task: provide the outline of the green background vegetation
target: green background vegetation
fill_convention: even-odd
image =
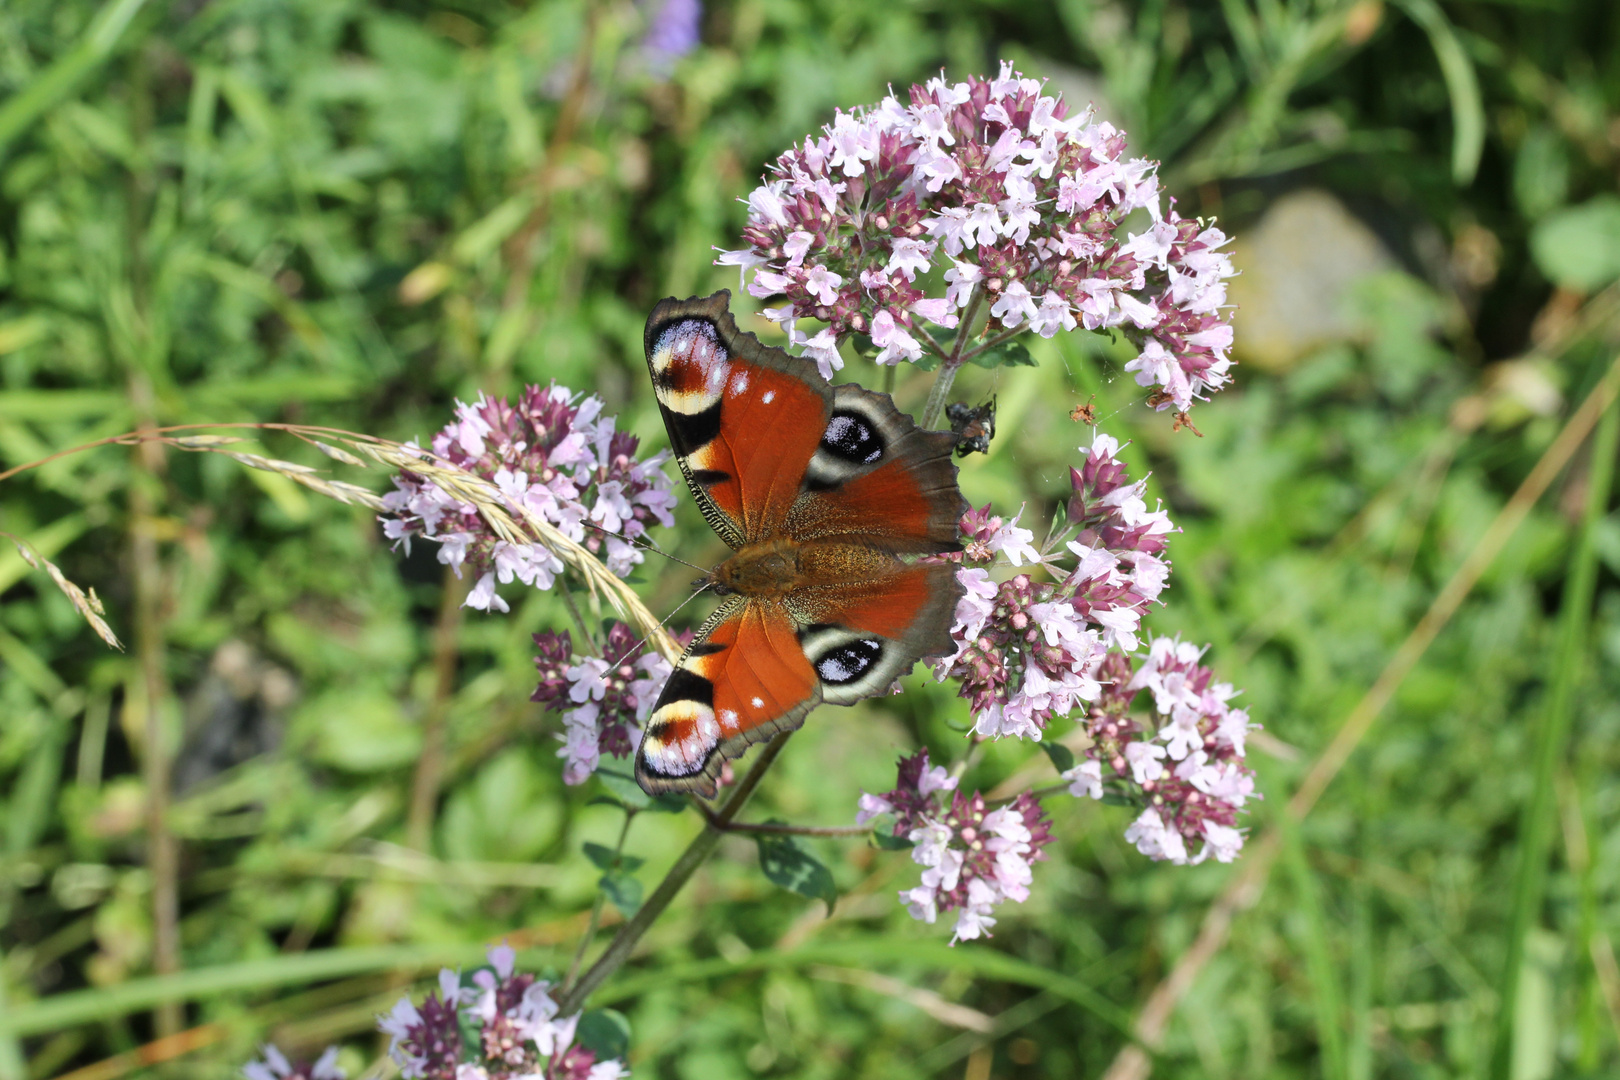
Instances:
[[[1195,413],[1201,440],[1141,408],[1116,344],[1080,336],[1034,346],[1039,368],[965,373],[959,397],[1000,396],[1002,434],[961,478],[969,498],[1046,514],[1087,431],[1066,414],[1089,397],[1185,531],[1170,546],[1176,571],[1154,628],[1214,643],[1208,658],[1266,728],[1251,854],[1283,853],[1167,1025],[1157,1077],[1486,1077],[1504,1031],[1516,1035],[1498,1076],[1610,1076],[1620,1065],[1620,979],[1611,938],[1620,899],[1620,520],[1608,511],[1607,462],[1578,452],[1480,579],[1301,824],[1281,812],[1309,769],[1614,357],[1620,251],[1620,18],[1608,0],[1176,3],[735,0],[706,6],[702,46],[663,73],[639,51],[646,15],[632,3],[285,0],[8,0],[0,6],[0,469],[142,425],[273,419],[424,438],[446,421],[450,400],[552,380],[600,394],[651,447],[664,443],[640,356],[641,321],[657,298],[736,286],[710,249],[733,246],[762,163],[832,116],[946,67],[954,78],[1015,58],[1029,74],[1087,78],[1190,214],[1215,214],[1240,237],[1281,194],[1306,186],[1333,191],[1385,240],[1399,266],[1359,287],[1345,334],[1284,361],[1238,368],[1239,385]],[[45,578],[0,555],[0,1078],[44,1077],[106,1060],[96,1075],[228,1076],[266,1037],[309,1057],[334,1040],[357,1071],[377,1056],[371,1017],[440,963],[477,963],[482,943],[508,936],[533,968],[565,965],[596,888],[583,842],[613,843],[620,813],[560,784],[552,718],[530,706],[530,632],[565,624],[554,596],[527,596],[508,617],[457,616],[431,551],[391,556],[372,517],[214,455],[103,448],[5,482],[0,527],[26,537],[102,598],[128,653],[103,648]],[[917,873],[905,855],[816,840],[843,893],[836,916],[763,880],[751,842],[727,842],[603,996],[630,1017],[635,1075],[711,1080],[756,1076],[1096,1077],[1115,1059],[1128,1025],[1244,866],[1154,867],[1122,841],[1126,810],[1052,798],[1056,843],[1027,904],[1005,908],[994,941],[949,950],[893,900]],[[918,676],[907,696],[815,715],[766,782],[755,814],[823,824],[849,821],[858,789],[886,789],[897,753],[920,743],[949,754],[965,707]],[[698,824],[692,814],[638,816],[627,846],[650,885]],[[148,827],[153,729],[172,747],[174,790],[156,836]],[[170,930],[190,989],[183,1010],[153,1008]],[[665,544],[700,564],[718,547],[689,503]],[[968,780],[988,791],[1029,763],[1028,746],[999,745]],[[648,563],[645,596],[662,612],[685,596],[691,571]],[[920,406],[927,376],[902,372],[900,404]],[[267,453],[328,465],[269,435]],[[178,925],[152,914],[176,885]]]

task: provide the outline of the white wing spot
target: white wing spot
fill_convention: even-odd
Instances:
[[[762,401],[767,404],[771,403],[773,401],[775,396],[774,391],[766,391],[762,396]]]
[[[732,378],[730,388],[730,393],[734,396],[739,396],[745,393],[748,387],[748,380],[746,372],[739,371]]]
[[[750,701],[754,708],[763,708],[764,704],[763,700],[759,697],[755,697]]]

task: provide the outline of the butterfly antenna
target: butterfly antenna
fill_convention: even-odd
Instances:
[[[626,542],[662,556],[672,561],[688,567],[706,575],[709,571],[665,551],[650,541],[626,536],[620,533],[609,530],[590,522],[581,522],[585,527],[595,530],[604,535],[616,537]]]
[[[666,616],[660,620],[660,625],[667,629],[667,623],[684,608],[710,587],[709,581],[700,581],[695,591],[678,605]],[[652,635],[646,635],[635,644],[630,651],[635,651],[648,643]]]

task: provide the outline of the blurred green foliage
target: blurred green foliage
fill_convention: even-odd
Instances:
[[[0,7],[0,464],[7,468],[141,425],[279,419],[419,439],[443,424],[451,400],[548,380],[599,393],[651,445],[664,439],[639,357],[642,319],[656,299],[729,286],[710,249],[732,246],[763,162],[824,121],[938,70],[986,72],[1004,57],[1100,105],[1163,170],[1185,213],[1216,214],[1239,236],[1280,193],[1308,185],[1334,191],[1386,241],[1400,269],[1362,283],[1350,334],[1276,371],[1239,370],[1239,386],[1195,413],[1202,440],[1141,409],[1114,342],[1078,338],[1031,344],[1038,367],[964,373],[961,397],[1000,395],[1000,437],[962,470],[968,498],[1047,512],[1086,433],[1066,413],[1089,396],[1183,526],[1160,630],[1214,643],[1209,658],[1264,725],[1262,826],[1612,358],[1620,228],[1620,16],[1607,0],[1276,2],[710,2],[699,48],[665,68],[641,46],[650,2],[431,0],[11,0]],[[4,482],[0,521],[101,596],[129,654],[104,649],[45,578],[0,554],[1,1078],[45,1077],[113,1057],[101,1075],[228,1076],[265,1037],[308,1053],[337,1040],[355,1070],[376,1057],[371,1020],[421,974],[506,935],[534,966],[564,968],[601,875],[582,845],[614,843],[621,814],[560,783],[552,721],[530,705],[530,632],[564,622],[555,597],[531,595],[507,617],[455,617],[432,553],[391,556],[373,519],[218,456],[104,447]],[[1619,924],[1620,516],[1583,510],[1591,463],[1580,455],[1445,630],[1289,847],[1286,865],[1194,983],[1154,1070],[1163,1077],[1486,1076],[1495,1031],[1514,1031],[1514,1078],[1614,1074],[1620,989],[1609,932]],[[1097,1076],[1125,1042],[1119,1026],[1188,946],[1231,867],[1152,867],[1121,840],[1125,810],[1053,799],[1060,851],[990,942],[949,950],[893,900],[916,872],[904,855],[809,838],[841,893],[836,913],[765,881],[753,843],[730,839],[603,997],[629,1016],[637,1076],[954,1076]],[[788,821],[844,823],[860,788],[884,790],[900,750],[952,740],[963,709],[919,674],[908,694],[814,717],[765,784],[763,809]],[[153,730],[171,747],[181,966],[195,979],[183,1016],[153,1019],[154,887],[144,774]],[[1522,806],[1538,793],[1556,804],[1547,901],[1531,914],[1513,1014],[1500,1017]],[[698,825],[692,814],[638,814],[613,893],[630,908]],[[1559,651],[1553,633],[1582,520],[1601,564],[1591,632]],[[1574,732],[1548,774],[1530,767],[1550,680],[1568,669]],[[871,972],[995,1017],[990,1035],[955,1029]],[[988,790],[1030,760],[1029,747],[997,744],[968,781]],[[688,504],[666,545],[701,564],[717,547]],[[664,612],[684,598],[691,572],[648,564],[646,596]],[[129,1054],[177,1021],[193,1050],[155,1067]],[[903,372],[896,397],[917,408],[928,376]],[[327,465],[267,433],[270,454]]]

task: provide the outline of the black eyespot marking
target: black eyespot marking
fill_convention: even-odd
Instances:
[[[691,475],[693,483],[705,488],[724,482],[731,479],[731,474],[721,470],[699,469],[693,469]]]
[[[705,642],[692,646],[688,655],[693,658],[700,658],[724,652],[727,646],[711,642]]]
[[[831,650],[816,661],[815,666],[822,681],[836,685],[845,685],[856,681],[877,663],[882,653],[882,645],[878,640],[855,640]]]
[[[867,464],[878,460],[885,453],[885,448],[878,434],[864,417],[851,412],[837,412],[832,415],[821,443],[822,449],[847,461],[858,464]]]

